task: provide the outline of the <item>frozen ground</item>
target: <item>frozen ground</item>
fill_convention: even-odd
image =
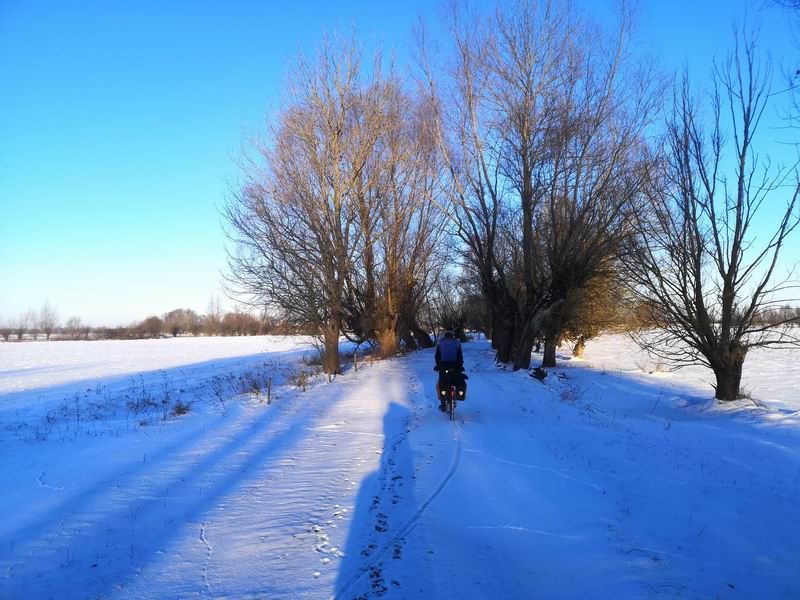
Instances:
[[[138,372],[135,361],[98,384],[102,366],[90,376],[52,380],[52,391],[36,368],[20,376],[0,344],[1,381],[21,380],[0,392],[0,402],[17,406],[1,412],[0,471],[0,598],[377,598],[647,598],[651,597],[800,598],[796,553],[800,536],[800,462],[797,351],[750,357],[744,381],[759,405],[744,401],[719,409],[710,400],[709,375],[700,369],[667,374],[634,352],[625,337],[608,336],[588,344],[585,360],[563,360],[542,384],[526,375],[498,370],[485,341],[464,345],[471,390],[453,425],[434,408],[432,353],[427,351],[353,370],[331,383],[313,377],[308,392],[299,391],[290,375],[302,352],[264,341],[260,352],[233,351],[246,365],[216,356],[180,366],[148,363],[144,389],[183,372],[180,397],[200,396],[227,367],[274,372],[280,382],[272,406],[250,393],[220,403],[197,401],[188,415],[103,430],[87,427],[53,428],[38,437],[23,433],[41,425],[41,411],[19,407],[53,400],[70,386],[113,389],[104,397],[111,402],[130,389],[113,383]]]

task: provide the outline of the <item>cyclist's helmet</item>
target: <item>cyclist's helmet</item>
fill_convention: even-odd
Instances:
[[[455,337],[455,335],[453,331],[451,330],[446,330],[444,334],[444,337],[447,339],[454,339]]]

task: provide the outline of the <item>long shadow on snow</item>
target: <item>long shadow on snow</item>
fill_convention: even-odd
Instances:
[[[201,383],[209,381],[216,375],[226,374],[258,364],[271,361],[280,362],[290,362],[298,360],[309,354],[309,348],[299,348],[295,350],[268,351],[234,357],[214,359],[167,368],[139,372],[133,371],[127,374],[110,377],[96,377],[77,380],[49,387],[37,388],[0,394],[0,420],[4,420],[9,416],[22,410],[36,409],[35,402],[42,399],[48,401],[67,400],[73,398],[77,393],[92,392],[99,384],[110,393],[122,393],[141,378],[146,382],[161,384],[161,378],[165,375],[171,383],[178,387],[182,384],[196,386]]]
[[[55,506],[45,515],[27,522],[23,518],[16,526],[5,534],[4,538],[10,541],[25,539],[29,540],[45,534],[54,524],[62,520],[65,514],[72,515],[107,490],[124,486],[140,473],[152,472],[156,466],[178,455],[183,447],[191,447],[195,445],[199,432],[196,427],[190,427],[173,442],[162,446],[147,455],[147,462],[139,461],[132,463],[112,474],[105,474],[80,490],[73,491],[70,496]],[[212,360],[163,370],[168,376],[178,374],[189,376],[195,371],[210,371],[207,376],[194,382],[197,387],[212,378],[218,371],[230,373],[233,366],[243,369],[274,356],[285,358],[297,358],[306,353],[303,349],[286,353],[276,352],[242,356],[228,359]],[[134,376],[122,376],[108,380],[103,384],[112,389],[121,383],[129,384]],[[56,386],[49,389],[56,390],[86,385],[86,383],[73,382],[62,386]],[[161,377],[162,370],[141,373],[144,379]],[[0,548],[0,560],[4,559],[6,547]],[[32,394],[33,391],[16,393],[11,395]],[[265,424],[271,423],[271,415],[269,415]],[[0,396],[0,402],[10,396]],[[212,364],[216,368],[208,369]]]
[[[3,538],[12,542],[19,539],[28,540],[44,535],[56,523],[64,519],[64,515],[72,515],[84,508],[97,497],[109,490],[125,486],[139,474],[151,472],[162,463],[179,456],[183,449],[190,449],[196,445],[198,437],[205,429],[206,423],[190,427],[172,443],[164,445],[148,453],[146,461],[138,459],[113,473],[104,475],[82,489],[73,493],[39,517],[26,521],[24,516],[18,516],[16,527],[3,534]],[[4,559],[5,545],[0,550],[0,562]]]
[[[121,505],[112,497],[120,491],[115,487],[92,491],[93,496],[109,495],[108,501],[118,507],[100,520],[90,521],[91,514],[80,514],[78,500],[74,504],[78,510],[65,522],[70,532],[61,538],[61,531],[47,532],[45,523],[40,523],[23,544],[17,545],[13,552],[19,559],[6,558],[10,563],[19,562],[20,572],[13,578],[6,579],[5,590],[13,597],[46,597],[52,593],[64,598],[79,597],[103,597],[112,593],[154,560],[158,551],[165,550],[174,539],[186,534],[187,525],[194,526],[229,493],[242,486],[288,454],[298,441],[306,425],[322,418],[335,404],[329,401],[312,421],[297,413],[288,413],[289,424],[278,436],[264,441],[245,459],[237,461],[236,452],[258,439],[274,423],[269,414],[259,418],[227,443],[184,470],[175,473],[166,481],[160,481],[151,489],[138,489],[136,480],[130,480],[128,493],[133,497],[133,503]],[[182,497],[171,503],[170,491],[195,489],[203,484],[205,474],[211,474],[210,485],[195,499],[184,501]],[[86,578],[72,577],[68,568],[98,566],[105,561],[104,568],[97,568],[94,580],[87,584]],[[119,547],[109,552],[107,544],[112,533],[117,533],[119,545],[131,551],[122,553]],[[211,470],[231,459],[236,461],[233,469],[224,469],[216,476]],[[29,569],[24,563],[29,551],[35,552],[36,565]],[[54,528],[61,515],[53,515],[50,526]],[[64,565],[66,547],[69,565]],[[163,528],[153,526],[164,522]]]
[[[409,596],[409,590],[401,590],[399,582],[392,577],[392,573],[401,568],[405,541],[404,537],[412,528],[419,506],[414,496],[413,461],[407,438],[410,410],[393,402],[383,417],[384,444],[379,469],[363,480],[357,496],[345,548],[345,555],[339,567],[334,593],[337,600],[352,599],[364,600],[382,596],[388,592],[396,592]]]

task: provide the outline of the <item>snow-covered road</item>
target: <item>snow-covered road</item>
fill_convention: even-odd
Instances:
[[[800,537],[798,419],[708,410],[671,377],[593,370],[589,361],[567,361],[541,384],[524,373],[500,372],[485,341],[464,345],[471,388],[454,424],[435,409],[431,351],[364,366],[330,383],[319,381],[307,393],[286,389],[272,406],[251,401],[232,405],[224,416],[211,410],[121,435],[33,443],[4,438],[0,463],[4,491],[0,499],[0,598],[302,598],[414,598],[799,597],[800,587],[795,554]]]

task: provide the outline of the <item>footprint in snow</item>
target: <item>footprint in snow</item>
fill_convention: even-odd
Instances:
[[[377,547],[375,543],[370,543],[368,546],[361,551],[361,555],[364,557],[369,557],[375,549]]]
[[[381,569],[374,566],[370,568],[369,575],[373,590],[377,596],[381,596],[388,592],[388,589],[385,584],[385,580],[383,578]]]
[[[382,513],[378,515],[378,519],[375,525],[375,530],[382,533],[388,531],[388,523],[387,516]]]

